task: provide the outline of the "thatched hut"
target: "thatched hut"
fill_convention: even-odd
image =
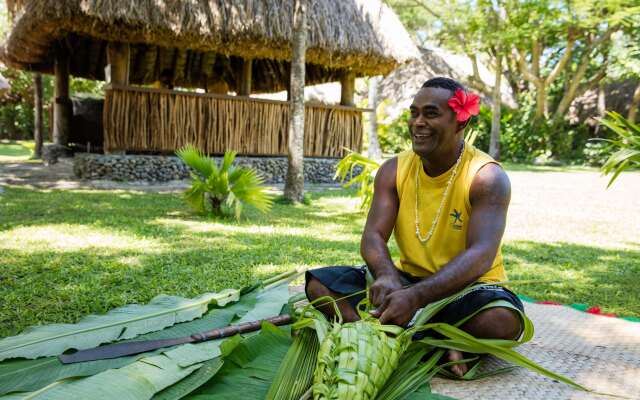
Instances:
[[[185,143],[194,143],[209,153],[220,153],[230,149],[249,155],[286,155],[289,102],[250,98],[251,94],[286,90],[290,77],[293,0],[185,0],[179,1],[117,0],[6,0],[14,21],[0,55],[6,64],[20,69],[55,74],[54,138],[64,145],[69,135],[69,75],[111,82],[106,89],[104,111],[104,146],[107,151],[171,152]],[[338,81],[342,84],[341,105],[308,105],[306,109],[305,156],[338,157],[343,146],[358,149],[362,139],[361,110],[353,106],[354,79],[359,76],[385,74],[416,56],[417,52],[408,34],[391,9],[376,0],[316,0],[310,2],[306,66],[306,81],[310,84]],[[203,93],[173,90],[174,87],[202,89]]]

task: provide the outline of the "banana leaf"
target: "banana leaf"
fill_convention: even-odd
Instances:
[[[133,356],[107,360],[101,360],[72,364],[63,364],[55,357],[43,358],[35,360],[10,360],[0,363],[0,395],[17,391],[32,391],[37,390],[55,381],[71,377],[91,376],[109,369],[120,368],[150,355],[159,354],[167,349],[163,349]],[[202,318],[196,320],[175,325],[161,331],[150,333],[140,336],[134,340],[147,340],[164,339],[189,335],[198,332],[229,325],[235,318],[240,318],[240,322],[248,321],[255,317],[259,318],[276,315],[287,301],[288,297],[286,284],[262,291],[253,291],[243,295],[240,301],[223,309],[213,309]],[[243,318],[251,311],[248,318]],[[256,307],[258,301],[262,302]]]
[[[8,360],[0,363],[0,395],[15,391],[30,391],[37,390],[57,380],[72,377],[90,376],[112,368],[119,368],[134,362],[144,357],[155,354],[159,354],[166,349],[162,349],[151,352],[139,354],[133,356],[71,364],[62,364],[57,357],[42,358],[34,360]],[[196,320],[175,325],[161,331],[150,333],[140,336],[134,340],[148,340],[165,339],[184,336],[197,332],[229,325],[234,318],[245,313],[256,304],[256,293],[250,293],[242,297],[239,302],[223,309],[213,309],[202,318]]]
[[[222,357],[217,357],[206,362],[196,371],[184,379],[156,394],[151,400],[177,400],[183,398],[208,381],[215,375],[216,375],[224,363]]]
[[[53,383],[36,393],[24,394],[39,399],[56,399],[89,397],[93,399],[110,398],[129,399],[124,392],[130,393],[137,399],[150,399],[155,393],[166,390],[164,396],[171,396],[171,386],[181,381],[202,366],[202,363],[220,356],[219,346],[226,340],[219,340],[195,344],[187,344],[168,349],[158,350],[161,354],[146,354],[126,358],[130,359],[127,365],[118,369],[111,368],[84,379],[65,379]],[[226,325],[235,317],[242,315],[236,323],[277,315],[289,300],[287,285],[279,285],[266,290],[250,293],[242,298],[241,302],[221,310],[213,310],[211,314],[225,315]],[[198,329],[178,334],[171,328],[155,334],[166,334],[166,331],[173,331],[169,338],[212,328],[199,326]],[[124,393],[103,392],[103,387],[113,386],[113,382],[117,382],[118,390],[122,389]],[[26,376],[15,371],[12,378],[19,380]],[[193,329],[198,321],[187,323],[189,329]],[[120,359],[91,362],[96,363],[116,362]],[[79,363],[68,366],[79,366],[86,363]],[[41,376],[40,385],[44,381],[41,374],[36,374]]]
[[[131,338],[150,332],[157,331],[181,322],[188,321],[201,317],[208,309],[210,304],[222,307],[228,303],[238,301],[240,294],[239,290],[228,289],[218,293],[208,293],[193,299],[162,295],[156,297],[147,305],[134,304],[115,309],[103,315],[89,315],[76,324],[55,324],[32,327],[22,334],[0,340],[0,361],[11,358],[27,358],[32,359],[41,357],[58,355],[69,349],[85,349],[92,348],[104,343]]]
[[[227,400],[237,398],[244,400],[261,400],[265,398],[270,385],[276,374],[280,364],[292,342],[287,327],[279,328],[269,324],[264,324],[261,332],[244,339],[225,359],[225,363],[218,373],[209,381],[184,399],[203,400]]]

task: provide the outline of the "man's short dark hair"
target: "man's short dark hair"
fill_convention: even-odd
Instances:
[[[450,78],[444,77],[437,77],[427,80],[422,86],[422,88],[434,87],[439,88],[447,89],[455,93],[456,90],[460,89],[466,91],[464,86],[458,82]]]

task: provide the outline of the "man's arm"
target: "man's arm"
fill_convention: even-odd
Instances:
[[[361,241],[361,254],[368,267],[376,278],[370,289],[370,297],[373,305],[378,306],[384,301],[385,296],[395,290],[401,288],[399,274],[393,263],[387,246],[387,242],[394,228],[399,206],[399,199],[397,194],[396,185],[397,157],[382,164],[378,171],[374,184],[374,194],[371,207],[368,215]]]
[[[409,322],[417,309],[454,293],[473,283],[490,269],[498,251],[506,223],[506,216],[510,198],[510,182],[505,172],[497,164],[488,164],[479,170],[472,183],[470,190],[470,200],[472,208],[467,235],[467,248],[433,275],[406,289],[398,290],[385,297],[380,318],[381,323],[391,323],[404,326]]]

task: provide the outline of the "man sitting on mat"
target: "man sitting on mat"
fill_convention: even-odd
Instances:
[[[500,249],[510,197],[510,181],[501,166],[487,154],[464,142],[464,131],[472,115],[478,114],[478,96],[466,92],[461,84],[451,79],[439,77],[428,80],[416,95],[410,108],[409,127],[413,148],[385,162],[380,168],[375,179],[374,194],[361,242],[361,253],[366,263],[365,267],[328,267],[308,271],[306,275],[306,292],[310,301],[325,295],[337,298],[366,289],[366,276],[369,271],[375,277],[369,292],[371,302],[376,308],[372,313],[383,324],[408,325],[419,308],[451,295],[476,282],[504,282],[506,278]],[[512,292],[502,286],[482,286],[449,304],[430,321],[454,324],[474,315],[458,327],[478,338],[516,339],[522,333],[522,323],[518,310],[523,311],[523,304]],[[354,306],[365,297],[361,294],[337,302],[345,322],[359,319]],[[386,244],[393,230],[400,253],[399,263],[394,264]],[[449,350],[448,357],[451,362],[461,360],[463,356],[459,351]],[[457,364],[452,367],[453,372],[461,376],[468,370],[465,364]],[[325,305],[319,308],[329,316],[333,316],[333,306]]]

